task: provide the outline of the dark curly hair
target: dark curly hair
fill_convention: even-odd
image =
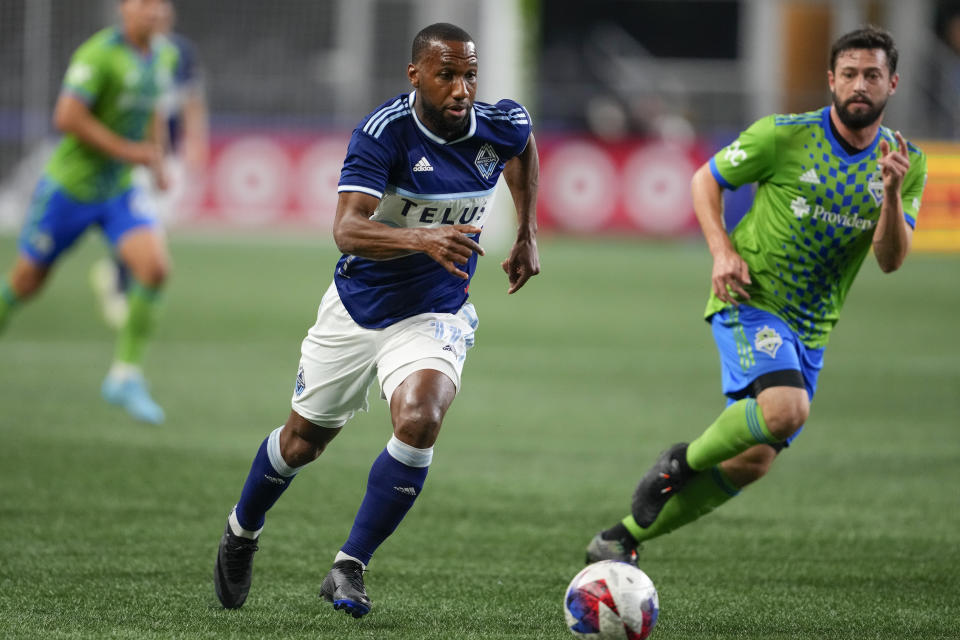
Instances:
[[[843,35],[833,43],[830,53],[830,70],[835,71],[836,60],[840,54],[846,51],[857,49],[882,49],[886,55],[888,67],[891,75],[895,73],[899,54],[890,33],[876,26],[869,25]]]

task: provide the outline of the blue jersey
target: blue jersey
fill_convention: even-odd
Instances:
[[[339,181],[338,192],[360,191],[381,199],[370,220],[398,228],[422,228],[465,223],[482,229],[498,179],[506,161],[523,152],[531,132],[530,118],[524,108],[512,100],[503,100],[494,105],[476,102],[471,112],[469,129],[463,137],[448,142],[430,131],[416,116],[413,107],[416,91],[388,101],[364,119],[353,133]],[[381,328],[411,316],[427,312],[456,313],[468,297],[468,282],[451,274],[429,256],[420,252],[388,260],[375,260],[344,254],[338,262],[334,278],[341,300],[355,322],[367,328]],[[472,278],[477,260],[476,252],[461,269]]]

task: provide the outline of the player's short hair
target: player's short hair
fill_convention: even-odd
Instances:
[[[891,34],[885,30],[873,25],[869,25],[845,34],[840,37],[833,43],[830,53],[830,70],[835,71],[836,60],[840,54],[846,51],[857,49],[882,49],[886,55],[888,67],[891,75],[896,72],[898,57],[898,52]]]
[[[474,42],[473,38],[463,29],[455,25],[448,23],[435,23],[424,28],[414,37],[412,48],[412,61],[416,63],[427,49],[428,50],[433,42],[453,41],[454,42]]]

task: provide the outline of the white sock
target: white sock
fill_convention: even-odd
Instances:
[[[245,530],[240,524],[236,516],[235,507],[231,512],[228,518],[228,522],[232,533],[237,536],[249,539],[257,539],[263,530],[263,527],[255,531]]]
[[[342,551],[338,551],[334,559],[334,563],[344,560],[350,560],[356,562],[361,565],[362,569],[366,570],[367,565],[363,563],[356,558],[347,554]]]
[[[111,378],[123,381],[139,377],[142,377],[142,371],[139,365],[124,362],[116,361],[111,366],[108,375]]]

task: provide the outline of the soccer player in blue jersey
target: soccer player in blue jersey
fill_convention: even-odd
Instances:
[[[153,38],[169,0],[118,0],[121,26],[104,28],[86,41],[73,55],[54,110],[54,124],[63,135],[34,192],[18,244],[19,254],[8,278],[0,283],[0,329],[18,306],[40,290],[57,262],[90,227],[98,227],[134,278],[129,297],[129,311],[118,335],[113,363],[100,389],[106,401],[124,407],[135,419],[156,424],[164,421],[164,412],[150,395],[142,371],[142,363],[154,322],[160,296],[170,265],[164,236],[158,232],[154,214],[130,179],[133,165],[146,166],[161,190],[166,187],[166,175],[162,164],[163,128],[157,125],[157,102],[169,87],[176,55],[171,45]]]
[[[477,102],[478,58],[473,39],[459,27],[440,22],[426,27],[415,36],[407,72],[414,91],[389,100],[365,118],[353,133],[341,173],[333,237],[343,254],[336,266],[333,281],[321,301],[316,322],[303,341],[290,414],[285,424],[270,433],[259,447],[237,505],[230,511],[219,548],[214,575],[216,593],[225,608],[241,607],[249,593],[253,557],[267,512],[304,465],[315,460],[355,413],[367,407],[367,389],[376,378],[389,407],[394,432],[370,470],[366,491],[350,532],[321,585],[320,596],[358,618],[371,610],[362,575],[376,549],[395,530],[422,490],[443,418],[459,389],[466,352],[473,344],[478,317],[466,293],[478,259],[484,253],[477,241],[487,217],[498,176],[503,174],[520,218],[517,238],[503,266],[512,294],[539,272],[535,212],[539,163],[529,115],[520,104],[506,99],[494,105]]]
[[[668,533],[712,511],[768,472],[777,455],[795,439],[806,422],[828,340],[853,281],[871,248],[883,273],[899,269],[909,251],[926,177],[926,158],[921,150],[881,124],[886,103],[898,87],[897,50],[889,33],[870,26],[841,36],[832,46],[828,76],[833,105],[805,114],[767,116],[756,122],[696,172],[692,184],[694,207],[713,259],[712,290],[706,310],[720,354],[723,390],[728,406],[697,439],[668,448],[642,478],[633,495],[630,516],[594,537],[587,549],[587,560],[615,559],[635,562],[637,544]],[[729,236],[722,223],[722,190],[753,182],[759,183],[753,206]]]

